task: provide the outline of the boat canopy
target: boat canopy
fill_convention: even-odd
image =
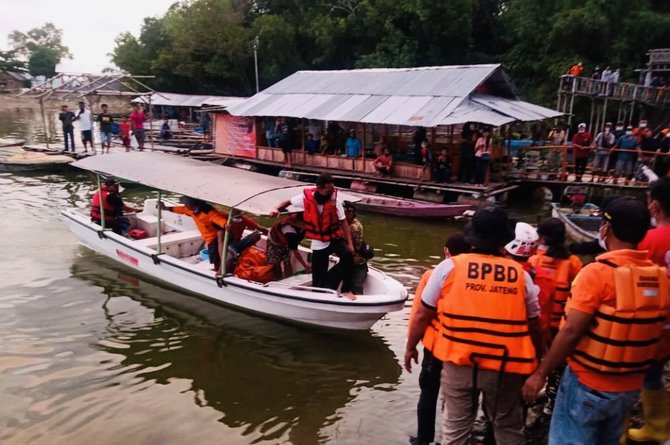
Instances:
[[[308,184],[284,178],[261,174],[244,170],[172,155],[152,152],[128,152],[86,157],[73,163],[74,166],[100,174],[119,178],[154,188],[184,195],[234,208],[257,215],[267,215],[280,202],[300,193]],[[347,192],[337,191],[340,199],[358,202],[362,196]]]

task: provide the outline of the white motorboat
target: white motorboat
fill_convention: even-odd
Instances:
[[[364,294],[352,300],[342,297],[337,290],[311,287],[311,277],[302,270],[300,264],[294,260],[294,269],[298,273],[288,278],[263,284],[227,274],[218,279],[210,264],[198,258],[203,242],[191,218],[159,210],[158,199],[147,199],[141,213],[127,215],[133,225],[146,231],[149,236],[141,240],[130,239],[112,232],[91,221],[87,211],[74,208],[62,211],[65,222],[82,244],[127,266],[176,287],[209,300],[266,316],[314,326],[365,331],[388,312],[402,310],[408,294],[407,290],[397,281],[371,266],[364,287]],[[301,192],[305,185],[299,182],[160,153],[143,152],[139,153],[120,153],[86,158],[75,162],[74,166],[100,174],[112,176],[158,189],[189,196],[257,215],[267,215],[275,204]],[[360,196],[341,196],[347,200],[358,201]],[[310,251],[301,247],[302,256],[309,257]],[[264,248],[265,238],[256,245],[260,250]],[[337,263],[337,258],[331,258],[331,266]]]

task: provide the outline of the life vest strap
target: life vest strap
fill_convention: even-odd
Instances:
[[[573,359],[575,355],[580,356],[592,362],[606,367],[613,368],[628,368],[630,369],[637,368],[638,370],[637,372],[641,372],[639,369],[642,368],[642,371],[653,361],[653,357],[649,359],[639,362],[614,362],[595,357],[581,350],[575,349],[573,352]],[[622,374],[622,372],[612,371],[611,374]],[[604,370],[599,372],[605,372]]]
[[[471,357],[477,357],[503,361],[510,361],[522,363],[533,363],[535,359],[531,358],[517,357],[507,355],[507,347],[501,344],[485,342],[457,337],[442,333],[443,337],[454,342],[458,342],[486,348],[496,349],[500,349],[504,355],[496,355],[476,352],[471,354]]]
[[[636,368],[638,369],[625,370],[607,371],[592,365],[583,360],[577,356],[583,354],[579,351],[574,351],[573,355],[570,357],[582,366],[596,373],[615,376],[622,376],[629,375],[644,374],[652,361],[651,359],[643,365],[637,365]],[[588,358],[589,361],[593,360],[595,363],[597,359]]]
[[[602,343],[607,344],[614,346],[624,347],[628,346],[635,347],[641,347],[650,346],[657,343],[660,339],[660,337],[653,338],[644,340],[617,340],[611,339],[598,335],[591,331],[586,334],[590,337]]]
[[[481,328],[471,327],[455,327],[447,325],[443,323],[443,327],[448,330],[454,332],[461,332],[478,333],[497,336],[506,337],[523,337],[529,335],[529,331],[527,330],[522,331],[518,332],[502,332],[495,330]]]
[[[454,320],[482,322],[494,324],[511,325],[527,325],[527,320],[510,320],[500,319],[485,317],[480,317],[465,315],[461,315],[444,312],[441,313],[446,317],[454,319]]]
[[[666,317],[665,315],[654,317],[647,317],[627,318],[619,317],[614,315],[606,314],[598,310],[594,314],[596,318],[601,318],[608,321],[624,324],[653,324],[665,321]]]

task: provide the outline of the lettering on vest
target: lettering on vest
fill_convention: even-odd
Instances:
[[[468,262],[468,271],[467,275],[468,279],[481,280],[486,280],[488,276],[493,275],[493,281],[497,282],[516,283],[519,278],[517,270],[511,266],[506,266],[498,264],[494,265],[487,263]]]

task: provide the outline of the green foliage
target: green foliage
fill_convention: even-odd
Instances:
[[[18,31],[14,31],[8,35],[10,44],[17,55],[24,57],[28,60],[28,69],[33,76],[41,75],[48,76],[53,76],[55,73],[55,66],[64,58],[70,58],[71,56],[67,47],[62,44],[62,30],[57,28],[51,23],[46,23],[44,26],[32,29],[25,33]]]
[[[254,93],[254,43],[256,39],[261,89],[300,69],[350,69],[358,67],[395,67],[502,62],[524,94],[530,99],[549,105],[554,101],[558,77],[575,61],[583,61],[589,75],[595,65],[621,67],[623,79],[633,79],[634,69],[644,65],[647,49],[666,46],[670,39],[670,2],[664,0],[273,0],[190,0],[177,3],[161,18],[146,19],[139,38],[125,33],[118,37],[111,57],[118,67],[135,74],[152,74],[158,76],[152,86],[173,91],[245,95]]]
[[[25,63],[17,58],[16,51],[0,51],[0,72],[22,72],[26,70]]]

